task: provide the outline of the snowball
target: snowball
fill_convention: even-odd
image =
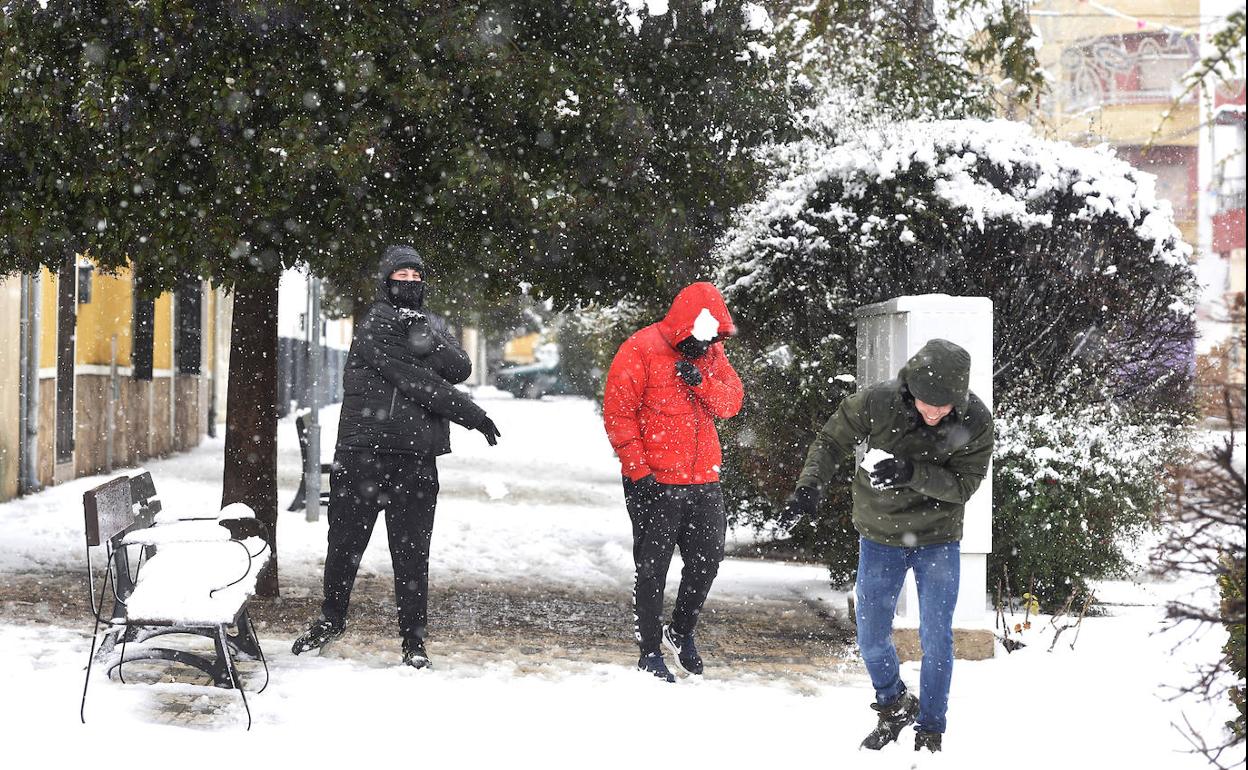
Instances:
[[[707,308],[703,308],[695,320],[692,331],[693,337],[701,341],[709,342],[717,336],[719,328],[719,322]]]
[[[890,459],[894,456],[887,451],[876,448],[869,448],[865,454],[860,466],[869,473],[873,471],[877,464],[886,459]],[[880,488],[872,483],[873,488]]]

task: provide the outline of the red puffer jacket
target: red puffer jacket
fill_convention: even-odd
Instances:
[[[637,331],[620,347],[610,367],[605,388],[603,415],[607,435],[621,462],[623,474],[634,481],[651,473],[664,484],[700,484],[718,481],[722,454],[714,419],[727,419],[739,413],[743,398],[743,385],[724,353],[722,339],[735,334],[736,329],[723,298],[713,284],[701,282],[685,287],[676,297],[664,320]],[[688,386],[677,374],[676,363],[684,357],[674,346],[692,335],[695,321],[705,308],[718,323],[717,338],[705,355],[693,361],[704,377],[697,387]]]

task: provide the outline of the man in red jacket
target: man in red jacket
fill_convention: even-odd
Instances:
[[[603,413],[607,435],[621,462],[626,505],[633,527],[635,635],[641,650],[638,668],[671,683],[675,681],[663,658],[661,646],[668,647],[685,673],[701,674],[704,668],[693,638],[694,627],[724,554],[726,515],[719,480],[721,449],[714,421],[737,415],[743,400],[743,385],[724,353],[722,341],[737,332],[721,294],[710,283],[695,283],[680,291],[664,319],[633,334],[618,350],[607,376]],[[662,625],[664,587],[671,557],[678,545],[684,565],[671,625]]]

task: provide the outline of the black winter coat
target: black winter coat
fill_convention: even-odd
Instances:
[[[374,303],[355,333],[344,371],[344,396],[338,431],[336,451],[370,451],[434,456],[450,453],[449,420],[471,429],[480,425],[487,414],[454,385],[463,381],[471,374],[471,362],[440,317],[423,311],[423,320],[407,321],[385,297],[385,277],[400,267],[413,266],[413,262],[384,258],[379,275],[381,298]],[[413,333],[421,323],[427,323],[436,341],[432,351],[420,357],[411,349]]]

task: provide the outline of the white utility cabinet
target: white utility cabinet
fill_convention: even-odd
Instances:
[[[857,380],[860,388],[894,378],[910,357],[932,338],[943,338],[962,347],[971,355],[970,388],[989,408],[993,409],[993,307],[990,299],[982,297],[958,297],[941,294],[904,296],[859,308],[855,313],[857,321]],[[987,558],[992,546],[992,476],[990,467],[988,476],[967,504],[961,550],[960,591],[954,618],[955,627],[982,628],[988,619],[987,590]],[[896,611],[900,626],[917,625],[919,612],[913,573],[909,573]],[[859,460],[867,447],[858,448]]]

